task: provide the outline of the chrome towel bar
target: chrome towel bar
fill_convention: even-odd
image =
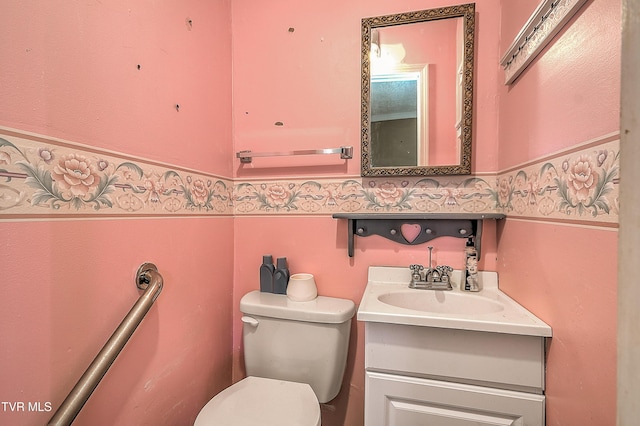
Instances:
[[[145,316],[159,295],[163,287],[163,279],[153,263],[144,263],[139,268],[136,274],[136,286],[144,292],[139,298],[109,339],[63,402],[49,421],[48,425],[66,426],[72,423],[116,358]]]
[[[353,159],[353,146],[344,146],[337,148],[314,149],[279,152],[265,152],[257,153],[247,150],[236,152],[236,157],[240,159],[241,163],[251,163],[254,157],[290,156],[305,155],[340,154],[341,159]]]

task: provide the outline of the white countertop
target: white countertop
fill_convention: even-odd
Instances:
[[[398,324],[490,332],[547,337],[553,336],[551,327],[538,318],[499,289],[497,272],[479,271],[479,282],[481,291],[476,293],[460,290],[460,283],[462,279],[462,271],[454,270],[451,278],[453,291],[409,289],[408,285],[411,278],[411,270],[407,267],[370,266],[369,271],[368,282],[358,309],[357,317],[358,321]],[[413,308],[396,306],[380,301],[395,299]],[[423,299],[431,308],[423,308],[419,306]]]

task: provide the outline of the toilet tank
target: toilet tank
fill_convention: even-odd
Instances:
[[[331,400],[339,393],[345,369],[348,350],[351,321],[355,311],[355,304],[351,300],[319,296],[314,300],[306,302],[297,302],[289,300],[286,295],[281,295],[254,291],[245,295],[240,301],[240,309],[243,314],[243,337],[245,366],[248,375],[310,384],[321,404]]]

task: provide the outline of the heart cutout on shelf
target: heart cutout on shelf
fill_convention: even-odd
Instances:
[[[419,224],[408,224],[406,223],[401,225],[401,233],[404,238],[410,243],[416,240],[420,234],[422,229]]]

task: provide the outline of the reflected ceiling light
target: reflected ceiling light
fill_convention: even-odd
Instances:
[[[374,28],[371,32],[371,44],[370,53],[371,57],[380,57],[381,55],[381,50],[379,38],[379,31],[375,29]]]

